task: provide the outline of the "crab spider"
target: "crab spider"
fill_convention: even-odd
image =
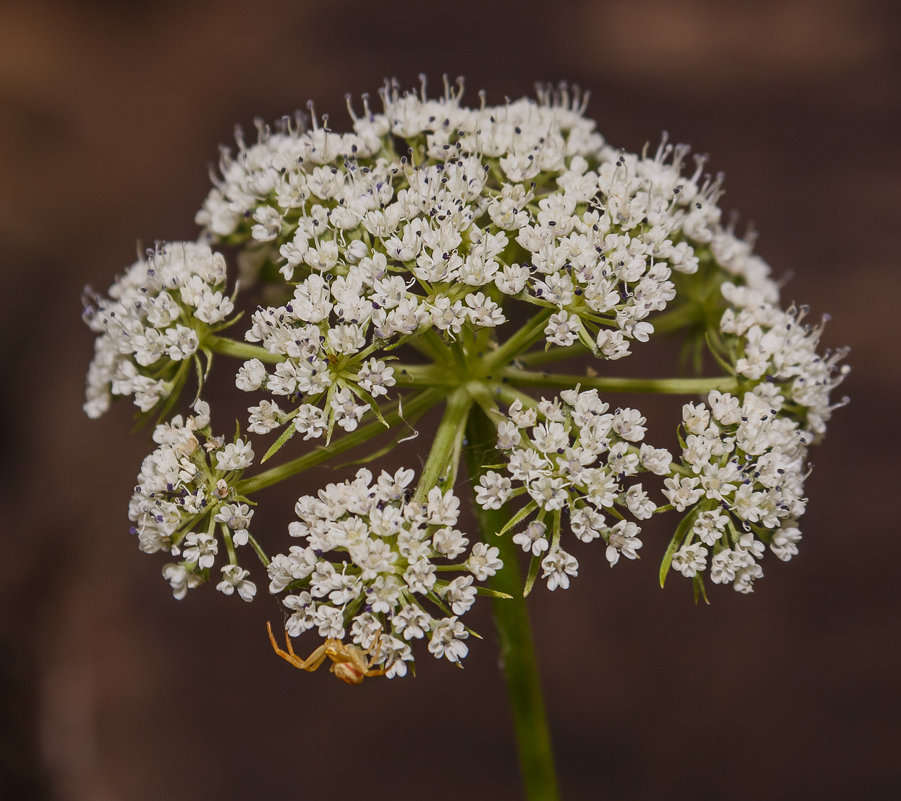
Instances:
[[[327,657],[333,661],[329,671],[346,683],[356,685],[361,684],[364,678],[385,675],[385,668],[376,669],[371,666],[378,660],[380,645],[380,636],[374,641],[375,652],[369,660],[366,659],[373,647],[364,650],[353,644],[345,644],[341,640],[330,638],[312,652],[306,660],[295,654],[289,635],[285,632],[286,650],[279,648],[269,622],[267,620],[267,629],[270,642],[276,654],[297,668],[312,672],[319,668]]]

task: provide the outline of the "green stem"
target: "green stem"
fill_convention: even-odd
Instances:
[[[452,393],[448,399],[444,414],[434,437],[428,457],[421,474],[415,497],[417,501],[424,501],[433,487],[454,483],[448,480],[456,470],[456,465],[452,460],[460,445],[464,433],[466,420],[473,403],[472,399],[464,388],[459,388]]]
[[[236,487],[237,494],[246,495],[269,486],[309,468],[326,461],[336,455],[352,448],[385,431],[385,424],[381,420],[375,421],[331,442],[328,446],[318,448],[286,463],[240,481]],[[440,390],[428,389],[414,396],[404,403],[402,411],[396,409],[384,415],[384,420],[389,427],[403,422],[405,417],[416,417],[439,401],[442,396]]]
[[[485,356],[483,360],[483,370],[486,375],[511,361],[520,353],[524,351],[542,336],[548,320],[552,316],[554,309],[542,311],[529,320],[524,326],[498,348]]]
[[[265,363],[281,363],[285,357],[278,354],[271,353],[263,347],[210,334],[203,338],[202,347],[214,353],[244,359],[256,358]]]
[[[258,542],[253,536],[249,536],[248,540],[254,551],[255,551],[263,566],[268,566],[271,560],[267,556]]]
[[[579,384],[583,390],[592,388],[614,392],[629,392],[694,395],[716,390],[723,392],[736,392],[739,387],[739,381],[733,377],[639,379],[616,377],[598,377],[531,372],[508,367],[500,373],[499,377],[515,384],[539,387],[572,388]]]
[[[486,383],[474,381],[467,384],[467,390],[472,398],[481,408],[484,413],[490,420],[494,420],[495,425],[503,418],[495,400],[505,385],[494,383]]]
[[[497,393],[497,397],[504,402],[511,405],[514,401],[519,400],[525,409],[537,409],[538,405],[538,401],[529,395],[509,385],[500,385]]]
[[[396,383],[400,386],[435,386],[454,387],[459,386],[460,381],[456,373],[445,366],[436,364],[428,365],[415,365],[404,363],[395,362],[390,364],[393,370]]]
[[[695,323],[704,322],[705,318],[704,309],[696,303],[688,302],[668,309],[655,316],[651,316],[648,320],[653,326],[656,334],[670,332],[686,328]]]
[[[223,524],[221,528],[223,539],[226,545],[230,565],[236,565],[238,562],[231,534],[227,526]]]
[[[518,563],[519,550],[510,536],[495,536],[511,515],[509,509],[485,510],[474,504],[483,541],[499,549],[504,566],[491,580],[492,589],[512,597],[493,599],[494,617],[500,640],[502,662],[505,672],[517,741],[522,779],[528,801],[554,801],[559,798],[551,743],[531,629]],[[499,461],[493,447],[496,434],[493,424],[480,409],[473,409],[466,426],[469,446],[466,450],[467,464],[472,484],[476,486],[478,476],[484,472],[483,465]]]
[[[537,350],[516,357],[516,363],[525,366],[533,366],[543,364],[554,361],[583,356],[589,352],[587,347],[579,341],[578,343],[564,347],[553,347],[546,350]]]
[[[447,346],[432,326],[428,326],[425,330],[405,339],[404,343],[436,362],[447,362]]]

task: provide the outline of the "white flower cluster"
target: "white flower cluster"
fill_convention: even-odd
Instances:
[[[282,603],[292,613],[285,623],[288,636],[295,637],[312,628],[324,638],[342,639],[349,633],[354,644],[370,650],[378,637],[378,660],[389,677],[405,675],[413,656],[411,642],[428,638],[430,653],[456,663],[467,655],[468,631],[459,619],[473,604],[477,591],[474,581],[484,581],[502,567],[497,548],[478,543],[468,550],[468,540],[458,528],[459,498],[434,486],[424,501],[407,500],[407,489],[414,476],[413,470],[399,469],[393,476],[383,471],[375,482],[370,471],[360,468],[353,480],[327,486],[316,495],[299,497],[294,511],[301,520],[291,523],[290,534],[305,542],[273,558],[268,567],[271,593],[290,592]]]
[[[84,319],[97,335],[84,410],[100,417],[115,396],[131,396],[140,410],[169,420],[154,430],[155,451],[145,459],[129,511],[142,551],[166,551],[181,560],[163,568],[177,598],[219,569],[218,590],[250,600],[257,590],[235,549],[249,544],[268,570],[271,593],[283,596],[290,638],[314,628],[327,642],[349,638],[373,663],[363,672],[402,676],[413,659],[412,641],[423,638],[434,655],[457,663],[466,655],[468,631],[460,619],[501,564],[497,547],[470,542],[457,527],[459,507],[453,488],[471,414],[486,415],[497,425],[496,462],[478,479],[475,501],[487,511],[518,503],[502,532],[532,557],[526,590],[541,576],[551,590],[568,587],[580,566],[561,544],[564,529],[583,542],[603,541],[610,565],[639,556],[642,521],[671,508],[683,516],[660,568],[685,574],[703,592],[702,575],[749,592],[767,546],[782,560],[796,553],[809,446],[821,439],[835,405],[829,398],[849,369],[838,365],[845,352],[818,354],[821,327],[806,325],[804,308],[783,310],[767,265],[720,220],[720,179],[705,175],[702,157],[687,171],[688,147],[663,142],[655,153],[628,154],[609,147],[584,115],[585,98],[564,88],[496,106],[463,107],[460,90],[447,85],[440,99],[400,91],[391,83],[381,92],[382,110],[351,111],[353,130],[341,134],[313,116],[311,130],[290,119],[221,159],[221,175],[196,216],[204,242],[162,245],[132,266],[103,299],[88,292]],[[365,426],[367,414],[411,426],[443,398],[445,410],[417,487],[411,469],[374,477],[368,470],[298,500],[289,533],[302,541],[270,559],[250,532],[251,494],[366,441],[379,426]],[[309,443],[308,452],[244,479],[254,457],[250,439],[213,437],[206,402],[196,402],[193,415],[173,417],[179,393],[195,367],[201,394],[213,357],[234,359],[233,386],[254,396],[247,409],[247,436],[278,434],[263,463],[296,434]],[[613,364],[656,333],[682,333],[699,366],[717,364],[718,374],[695,379],[615,377]],[[679,457],[645,442],[646,418],[637,408],[611,408],[603,392],[614,389],[706,395],[706,401],[683,405]],[[236,340],[218,334],[239,318],[227,289],[226,262],[209,245],[235,246],[248,277],[267,284]],[[553,360],[593,354],[594,368],[583,378],[542,372]],[[640,473],[663,485],[664,506],[650,498]],[[536,401],[527,394],[537,386],[562,389],[557,397]],[[333,659],[357,652],[332,643]]]
[[[283,412],[275,400],[265,400],[249,409],[251,431],[266,434],[288,420],[308,439],[320,437],[337,425],[347,431],[355,430],[368,409],[395,384],[394,371],[384,360],[369,356],[376,347],[370,342],[380,309],[390,316],[392,331],[385,330],[386,319],[375,334],[386,339],[395,334],[416,332],[423,321],[415,306],[405,305],[406,285],[401,277],[387,277],[382,259],[367,259],[330,281],[317,274],[311,275],[297,285],[292,300],[281,307],[259,309],[253,314],[252,324],[245,337],[248,341],[261,343],[269,353],[283,357],[270,374],[260,359],[250,359],[241,366],[236,377],[236,387],[249,392],[264,389],[273,395],[297,400],[299,404],[292,412]]]
[[[812,327],[802,324],[806,309],[782,310],[767,298],[762,291],[725,282],[721,293],[733,305],[724,312],[719,329],[736,343],[735,370],[738,375],[756,381],[764,378],[785,385],[786,400],[802,409],[800,417],[803,426],[813,432],[815,442],[824,435],[833,410],[847,401],[830,404],[830,396],[851,369],[846,364],[838,368],[838,362],[847,354],[845,349],[823,355],[816,353],[823,325]]]
[[[622,556],[634,560],[642,544],[639,524],[624,518],[623,511],[640,521],[651,517],[658,508],[638,481],[627,485],[626,480],[645,470],[661,475],[668,473],[672,457],[667,451],[643,443],[646,419],[636,409],[620,408],[612,412],[595,390],[580,392],[576,389],[562,392],[552,402],[545,399],[527,408],[518,399],[509,406],[505,420],[499,421],[497,447],[507,458],[507,477],[490,469],[480,479],[475,499],[484,509],[497,509],[513,497],[528,495],[528,502],[513,519],[517,524],[536,514],[535,518],[512,539],[535,559],[541,558],[542,575],[551,590],[567,587],[579,569],[576,559],[560,547],[561,513],[566,511],[573,534],[584,543],[600,538],[607,543],[606,556],[612,567]]]
[[[183,560],[163,566],[163,575],[170,583],[176,598],[182,599],[188,590],[207,580],[220,552],[220,540],[215,533],[217,523],[231,558],[221,569],[222,580],[216,588],[228,595],[236,591],[244,600],[251,601],[257,588],[248,578],[249,572],[238,565],[234,556],[234,546],[245,545],[249,539],[249,526],[253,513],[234,488],[242,473],[253,461],[254,453],[249,443],[240,438],[228,443],[211,433],[208,403],[199,400],[193,407],[195,414],[184,419],[179,415],[155,428],[153,438],[158,447],[144,459],[129,506],[129,516],[141,550],[147,553],[166,551]]]
[[[235,242],[249,237],[265,243],[291,232],[295,246],[283,251],[288,279],[301,263],[320,271],[339,263],[335,251],[351,246],[361,224],[372,238],[392,242],[404,258],[404,234],[412,217],[421,216],[428,229],[443,228],[449,233],[461,223],[465,228],[488,207],[505,229],[513,229],[526,199],[513,190],[507,197],[483,197],[491,170],[496,168],[503,184],[528,186],[540,177],[565,172],[567,158],[596,156],[605,145],[593,122],[583,116],[579,96],[545,93],[539,103],[525,98],[499,107],[463,108],[459,102],[461,93],[448,87],[443,98],[433,99],[400,92],[390,85],[380,93],[384,112],[374,113],[364,97],[364,114],[358,118],[351,107],[354,131],[341,134],[314,122],[310,131],[284,120],[276,132],[261,128],[259,142],[247,148],[242,141],[235,159],[225,150],[221,161],[222,177],[195,218],[215,238]],[[414,235],[417,226],[407,234],[409,245],[426,245],[426,255],[437,250]],[[468,276],[476,265],[473,259],[462,273]],[[455,262],[446,268],[460,272],[462,265]],[[448,260],[438,250],[438,262]]]
[[[234,308],[232,299],[225,294],[226,266],[224,257],[203,244],[186,242],[165,244],[136,262],[110,289],[108,299],[86,292],[84,319],[92,330],[99,335],[95,341],[95,353],[88,372],[85,412],[91,417],[99,417],[108,409],[112,395],[133,396],[135,405],[146,413],[177,389],[202,343],[205,333],[222,327]]]
[[[269,373],[259,359],[248,360],[237,374],[237,387],[247,391],[263,390],[297,401],[297,408],[284,413],[272,397],[250,410],[252,424],[261,432],[271,430],[296,416],[296,428],[307,438],[317,437],[337,425],[353,431],[373,401],[395,383],[391,368],[370,353],[431,326],[452,338],[464,327],[495,327],[507,321],[493,293],[521,294],[531,274],[527,265],[513,263],[511,254],[522,253],[505,230],[516,230],[546,202],[524,188],[542,173],[550,197],[560,192],[552,178],[567,174],[566,159],[596,154],[603,144],[592,123],[566,105],[523,100],[498,108],[466,109],[452,91],[435,102],[386,90],[384,113],[355,118],[353,133],[341,134],[316,125],[309,132],[287,125],[277,132],[262,131],[259,143],[222,162],[223,179],[207,199],[197,219],[215,240],[272,243],[287,282],[297,281],[292,298],[282,306],[258,309],[245,338],[284,358]],[[394,149],[395,137],[407,140],[400,153]],[[419,156],[408,156],[406,145],[419,147]]]
[[[721,236],[712,247],[723,269],[746,280],[745,286],[726,281],[721,286],[721,295],[727,304],[718,329],[723,336],[719,358],[729,364],[747,389],[736,395],[711,391],[705,403],[683,405],[681,461],[666,480],[664,494],[677,512],[688,512],[671,543],[671,568],[699,582],[705,569],[714,583],[731,583],[738,592],[752,592],[754,580],[764,574],[759,562],[767,545],[778,558],[786,562],[796,553],[801,534],[796,522],[805,510],[804,482],[811,469],[807,460],[809,446],[822,439],[833,410],[847,402],[830,403],[830,396],[850,370],[838,364],[847,351],[817,354],[822,325],[813,327],[802,324],[806,309],[779,309],[777,287],[768,277],[768,270],[746,245],[741,247]]]
[[[753,580],[764,575],[758,562],[768,543],[778,558],[786,561],[797,552],[796,543],[801,537],[796,523],[807,507],[802,487],[808,471],[807,454],[812,435],[783,412],[785,401],[776,384],[762,382],[740,399],[728,393],[710,392],[706,403],[691,403],[683,405],[681,466],[665,483],[664,494],[678,512],[690,510],[675,537],[672,567],[687,577],[695,577],[708,567],[707,559],[710,555],[710,577],[714,583],[732,583],[736,591],[751,592]]]
[[[720,213],[716,203],[719,193],[719,181],[701,180],[702,160],[692,176],[681,175],[687,148],[669,146],[664,141],[653,158],[622,153],[605,146],[595,156],[595,166],[580,156],[568,160],[567,169],[555,177],[559,188],[538,201],[537,213],[516,220],[516,242],[527,251],[523,281],[529,301],[557,309],[544,331],[548,343],[565,347],[580,341],[600,357],[611,360],[622,358],[630,353],[629,340],[647,341],[655,327],[646,319],[654,312],[663,311],[676,294],[672,273],[692,274],[698,270],[698,257],[687,237],[699,242],[710,242],[718,228]]]
[[[671,272],[693,273],[699,259],[685,237],[709,242],[718,230],[718,183],[701,179],[702,161],[692,176],[681,175],[687,148],[662,145],[653,158],[624,154],[604,145],[576,95],[545,93],[538,102],[526,99],[495,107],[465,108],[451,89],[441,99],[429,100],[388,87],[382,92],[383,112],[355,117],[352,133],[339,133],[317,125],[307,131],[286,123],[273,133],[261,128],[259,142],[222,159],[222,178],[196,217],[212,239],[224,242],[253,242],[273,249],[286,282],[297,282],[293,299],[283,305],[259,309],[245,338],[284,358],[270,374],[260,360],[248,360],[237,377],[239,388],[293,398],[300,404],[288,414],[272,398],[249,410],[258,431],[272,430],[296,415],[298,428],[309,439],[338,424],[352,431],[380,391],[392,386],[391,370],[375,357],[364,361],[373,350],[431,327],[452,339],[465,327],[495,327],[507,321],[500,302],[511,297],[553,310],[544,332],[549,344],[564,346],[580,341],[601,357],[614,360],[629,354],[629,340],[646,341],[654,328],[646,319],[676,296]]]

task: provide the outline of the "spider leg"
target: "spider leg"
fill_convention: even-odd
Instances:
[[[382,633],[381,629],[378,635],[372,642],[368,648],[362,649],[362,653],[368,656],[372,653],[374,647],[376,650],[376,656],[380,647],[380,644]]]
[[[379,670],[373,670],[373,665],[378,662],[381,644],[381,632],[380,632],[373,644],[365,653],[369,653],[374,644],[375,647],[375,652],[369,660],[365,675],[368,677],[373,676],[382,675],[386,672],[384,668]]]
[[[287,651],[279,647],[271,628],[271,624],[267,620],[267,629],[270,642],[275,653],[296,668],[305,670],[309,672],[315,671],[320,666],[326,657],[326,649],[324,644],[320,646],[305,660],[298,656],[294,651],[290,638],[286,631],[285,635]]]

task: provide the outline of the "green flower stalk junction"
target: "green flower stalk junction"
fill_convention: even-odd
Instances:
[[[284,119],[272,128],[260,125],[256,143],[223,151],[218,179],[196,216],[198,241],[159,244],[129,268],[103,296],[87,291],[84,318],[96,337],[84,408],[91,418],[104,414],[114,397],[129,397],[153,427],[154,449],[142,463],[128,513],[141,551],[168,555],[162,571],[177,599],[209,581],[221,592],[252,602],[262,581],[284,611],[284,631],[272,632],[272,646],[289,662],[308,671],[325,664],[344,682],[408,676],[425,653],[460,664],[472,644],[465,616],[480,595],[492,598],[505,661],[529,797],[554,798],[553,770],[524,598],[538,586],[564,591],[579,576],[578,552],[602,547],[611,567],[635,559],[643,548],[642,522],[662,513],[674,519],[670,542],[647,543],[661,559],[660,583],[672,572],[691,580],[696,597],[721,584],[747,594],[762,575],[765,553],[786,561],[798,552],[809,448],[823,438],[843,375],[842,352],[820,352],[821,326],[808,324],[802,307],[783,308],[768,266],[720,218],[721,179],[704,174],[704,160],[665,140],[655,151],[634,155],[609,146],[584,114],[587,97],[566,88],[540,88],[536,98],[470,108],[461,104],[462,86],[448,84],[437,100],[388,84],[377,105],[349,103],[351,130],[334,132],[326,119]],[[252,518],[268,487],[367,446],[352,467],[340,468],[339,479],[311,493],[304,479],[286,532],[255,531]],[[616,366],[661,336],[679,337],[698,375],[623,378]],[[682,395],[676,449],[649,441],[645,413],[616,401],[625,392]],[[207,378],[226,369],[247,413],[228,436]],[[375,472],[364,465],[390,449],[420,468]],[[433,438],[417,437],[417,424],[431,410],[439,421]],[[474,504],[477,526],[465,526],[460,503]],[[556,371],[563,360],[580,360],[581,370]],[[529,570],[521,577],[516,564],[524,551]]]

